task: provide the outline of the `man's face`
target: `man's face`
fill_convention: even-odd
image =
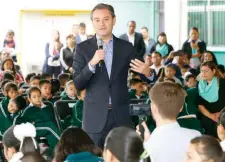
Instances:
[[[92,17],[92,22],[95,29],[97,35],[101,37],[107,36],[111,34],[112,32],[113,26],[114,26],[116,22],[116,18],[115,17],[113,18],[109,10],[107,9],[98,9],[94,11]]]
[[[148,31],[145,29],[141,29],[141,33],[144,39],[148,37]]]
[[[72,27],[72,33],[75,35],[77,35],[79,30],[79,26],[76,24],[75,23]]]
[[[79,32],[81,35],[85,35],[86,31],[86,27],[79,27]]]
[[[136,24],[132,22],[129,22],[128,25],[128,32],[129,34],[133,34],[134,33],[136,28]]]

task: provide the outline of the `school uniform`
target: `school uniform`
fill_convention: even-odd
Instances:
[[[81,153],[71,154],[70,154],[66,157],[65,162],[103,162],[103,159],[92,154],[93,153],[87,152],[79,152]]]
[[[185,103],[183,107],[182,112],[179,113],[177,120],[180,126],[185,128],[192,129],[196,130],[202,133],[204,132],[200,122],[197,118],[198,110],[196,97],[198,92],[197,88],[191,88],[186,91],[187,93],[187,97],[185,99]]]
[[[20,115],[21,115],[21,111],[15,112],[17,113],[11,114],[7,111],[9,110],[4,110],[1,104],[0,107],[0,122],[1,120],[0,125],[0,140],[2,140],[3,135],[6,130],[13,125],[18,124],[17,119],[19,119]]]
[[[51,98],[48,99],[44,98],[43,97],[43,101],[48,101],[52,103],[54,106],[54,103],[57,101],[55,99],[51,97]]]
[[[77,98],[75,97],[70,97],[66,94],[60,99],[63,100],[77,100]]]
[[[72,112],[72,117],[71,122],[73,126],[80,128],[82,127],[82,123],[83,107],[83,102],[84,104],[83,100],[78,100],[74,106],[73,105]]]
[[[60,133],[55,123],[55,120],[53,110],[52,108],[43,104],[42,104],[41,108],[30,104],[27,108],[23,110],[23,112],[21,116],[21,120],[24,122],[27,122],[34,123],[35,126],[37,131],[37,137],[46,137],[47,140],[49,145],[52,152],[53,153],[54,148],[57,143],[59,139]]]
[[[4,110],[7,111],[8,111],[8,106],[10,98],[7,96],[2,100],[1,104]]]

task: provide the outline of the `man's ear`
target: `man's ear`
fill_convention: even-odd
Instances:
[[[116,15],[113,19],[113,27],[116,23]]]

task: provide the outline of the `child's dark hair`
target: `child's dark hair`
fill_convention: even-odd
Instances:
[[[11,61],[12,65],[12,71],[14,76],[16,74],[16,70],[15,65],[12,59],[10,58],[8,58],[6,59],[2,62],[1,70],[4,71],[4,65],[7,61]]]
[[[192,78],[196,79],[196,77],[194,75],[190,74],[185,77],[185,82],[186,82],[190,81],[188,80]]]
[[[222,74],[225,73],[225,69],[224,65],[219,64],[218,66],[217,64],[217,68]]]
[[[44,84],[48,84],[51,85],[51,82],[48,80],[41,80],[40,79],[39,86],[41,89]]]
[[[43,73],[42,75],[41,73],[41,80],[46,80],[50,77],[53,77],[51,75],[47,73]]]
[[[29,87],[28,96],[30,99],[32,92],[39,92],[41,95],[41,90],[37,87],[31,87],[30,89]]]
[[[142,83],[142,80],[135,78],[134,78],[130,80],[130,86],[133,86],[139,83]]]
[[[61,87],[62,86],[65,86],[66,84],[70,79],[70,75],[67,73],[63,73],[59,75],[58,78],[60,82]]]
[[[105,148],[103,149],[107,150],[107,149],[112,152],[112,153],[119,161],[126,162],[138,162],[140,159],[141,154],[144,152],[143,143],[140,137],[133,129],[125,127],[117,127],[110,131],[110,132],[107,136],[105,142]]]
[[[51,92],[52,96],[55,96],[57,93],[58,92],[60,91],[60,81],[57,79],[51,79],[50,84],[51,82]]]
[[[38,152],[28,152],[27,154],[26,152],[21,160],[21,162],[46,162],[46,161],[42,155]]]
[[[9,80],[14,81],[15,78],[14,75],[9,72],[4,72],[3,75],[2,80],[7,80],[5,79]]]
[[[20,151],[23,153],[32,152],[40,151],[39,150],[38,143],[31,138],[32,137],[26,137],[23,139],[23,143],[22,147],[21,145],[20,147],[21,143],[15,136],[14,131],[15,126],[12,126],[6,130],[3,136],[2,141],[4,145],[8,148],[14,147],[17,152]],[[35,142],[36,142],[37,149],[36,147],[35,149],[34,142]],[[21,150],[20,149],[21,146]]]
[[[175,70],[176,72],[175,66],[171,63],[167,65],[166,68],[171,68]]]
[[[7,83],[4,87],[4,91],[8,94],[9,91],[11,90],[18,91],[18,88],[16,84],[12,82]]]
[[[56,162],[60,162],[65,161],[66,157],[70,154],[75,153],[86,152],[90,152],[94,154],[94,151],[95,147],[94,143],[91,139],[81,128],[76,128],[72,127],[65,130],[62,135],[61,138],[56,146],[55,151],[55,158]]]
[[[30,83],[31,82],[34,80],[40,80],[42,78],[38,75],[34,75],[36,76],[32,76],[30,79]]]
[[[19,110],[22,110],[27,106],[26,101],[22,96],[18,96],[15,98],[10,100],[13,102],[14,102]]]
[[[28,76],[25,77],[25,80],[28,84],[30,81],[31,77],[36,76],[36,74],[34,73],[30,73],[26,75]]]
[[[2,80],[0,86],[3,91],[5,86],[5,85],[10,82],[13,82],[11,80],[5,79],[7,80]]]
[[[186,69],[190,69],[190,66],[188,64],[184,64],[181,68]]]

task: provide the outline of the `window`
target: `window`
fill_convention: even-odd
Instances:
[[[188,32],[189,34],[189,29],[193,26],[198,27],[200,32],[200,39],[204,40],[209,46],[224,46],[225,44],[225,36],[224,38],[225,32],[224,28],[225,24],[225,1],[213,0],[197,1],[189,0],[188,3]]]

